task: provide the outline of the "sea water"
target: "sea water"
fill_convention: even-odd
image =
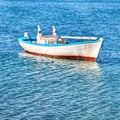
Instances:
[[[120,4],[119,0],[114,1],[108,0],[95,1],[89,0],[84,1],[76,0],[75,1],[67,0],[62,1],[58,0],[40,0],[0,0],[0,120],[120,120]],[[52,24],[56,27],[58,35],[91,36],[103,37],[104,41],[102,49],[96,62],[76,60],[58,59],[31,55],[25,52],[19,45],[17,39],[22,36],[25,31],[29,33],[30,36],[35,36],[37,32],[37,24],[41,25],[42,33],[44,35],[50,35],[52,32]]]

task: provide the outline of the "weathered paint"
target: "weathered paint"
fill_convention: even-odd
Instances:
[[[92,61],[96,61],[96,58],[92,57],[78,56],[66,56],[54,55],[42,54],[28,51],[25,50],[25,52],[35,55],[39,56],[43,56],[55,58],[67,59],[71,59],[84,60]]]
[[[26,42],[24,39],[25,38],[20,38],[18,39],[19,43],[24,50],[30,53],[37,55],[37,54],[40,55],[48,56],[50,57],[61,58],[76,59],[91,60],[95,61],[97,59],[103,40],[91,40],[82,42],[78,42],[70,44],[37,44],[36,41],[31,42],[27,40]]]

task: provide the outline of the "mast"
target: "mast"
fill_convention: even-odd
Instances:
[[[38,24],[38,33],[36,33],[40,36],[42,36],[42,34],[40,26]]]
[[[57,32],[55,26],[52,26],[52,36],[57,36]]]
[[[37,43],[40,43],[40,41],[42,34],[40,26],[38,24],[38,28],[37,37]]]

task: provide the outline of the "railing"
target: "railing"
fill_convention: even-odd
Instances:
[[[61,36],[61,38],[68,39],[75,39],[88,40],[97,40],[100,39],[96,37],[92,37],[80,36],[75,36],[77,37],[73,36]]]

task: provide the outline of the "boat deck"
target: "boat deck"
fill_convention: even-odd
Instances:
[[[36,38],[34,37],[28,38],[22,37],[18,39],[20,42],[24,42],[28,44],[31,44],[41,46],[64,46],[73,45],[82,44],[95,43],[101,41],[96,39],[97,40],[87,40],[83,39],[85,40],[81,39],[66,39],[66,43],[62,43],[58,42],[52,43],[38,44],[36,41]]]

